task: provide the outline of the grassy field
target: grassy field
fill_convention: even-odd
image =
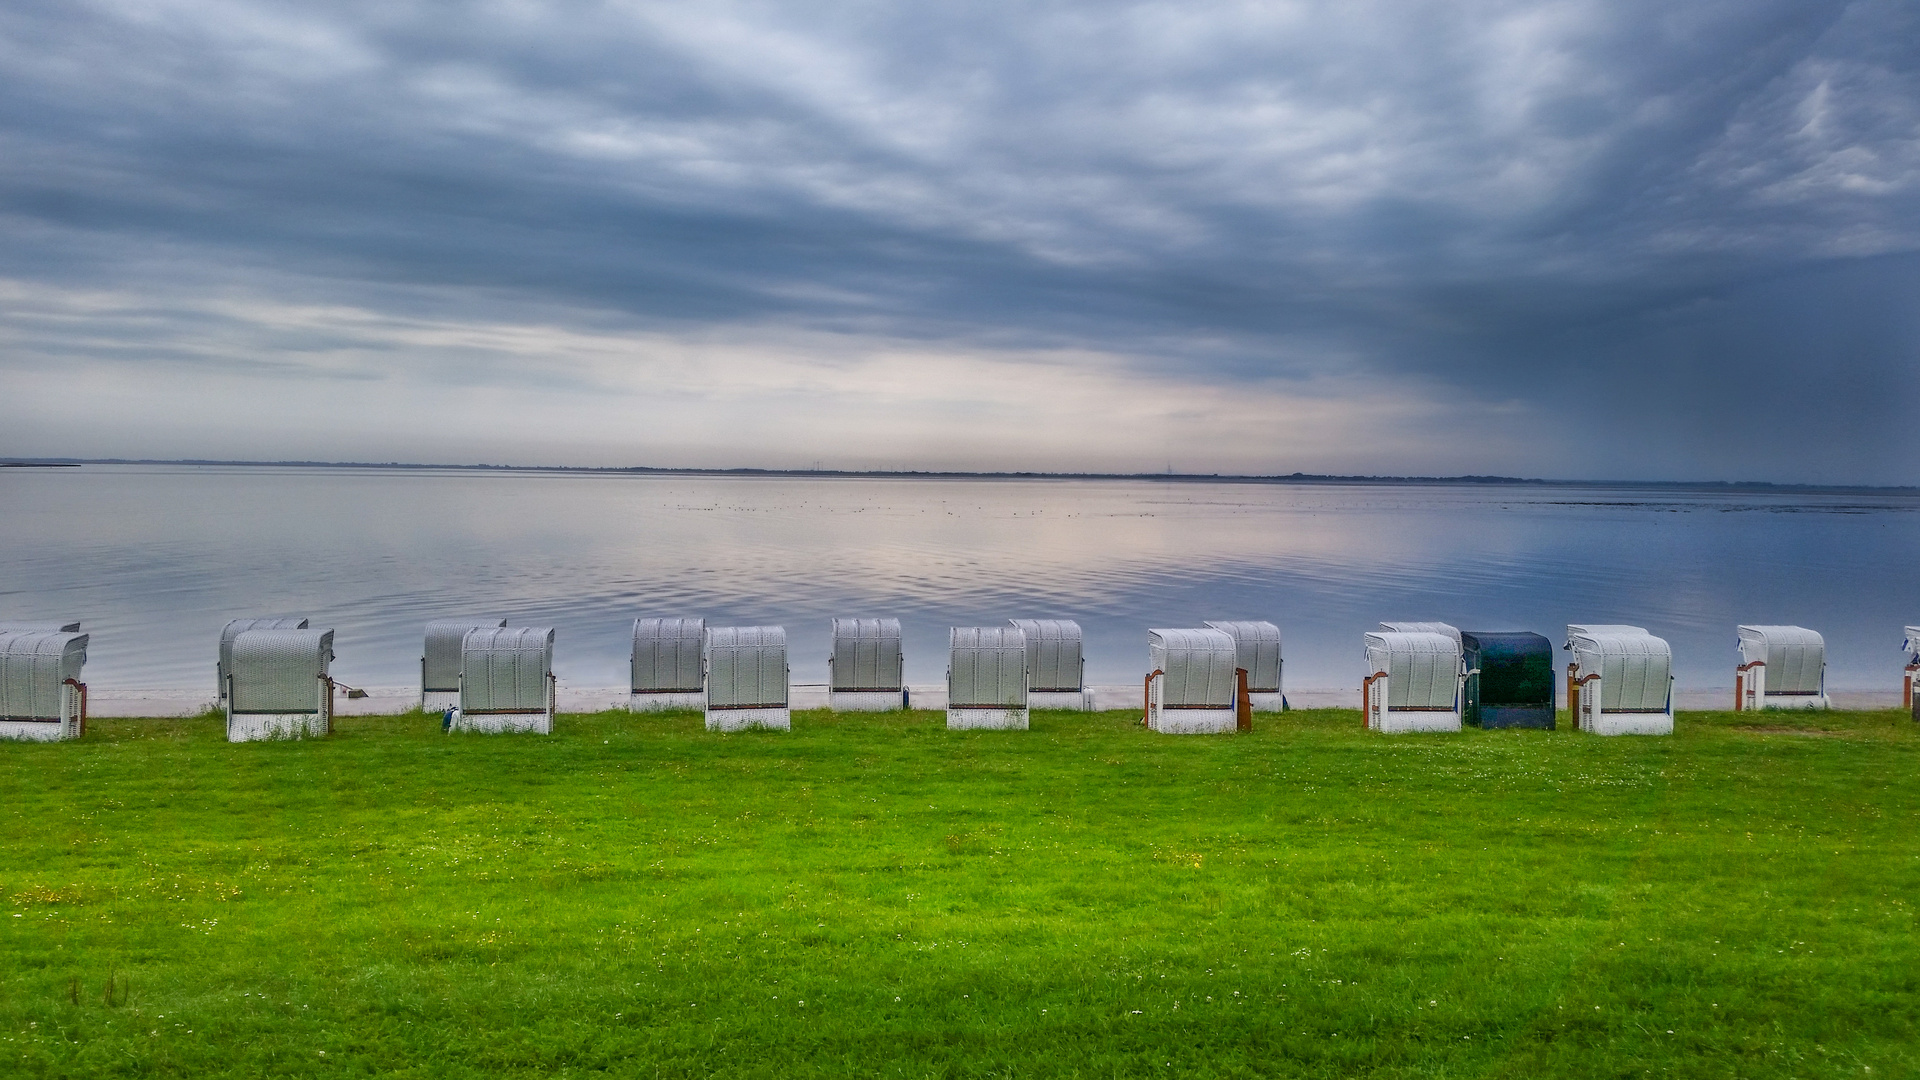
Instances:
[[[1251,736],[1177,738],[1144,733],[1128,714],[1036,714],[1031,733],[946,733],[939,714],[797,715],[792,734],[706,735],[696,714],[561,716],[555,736],[442,736],[437,717],[342,718],[334,738],[303,743],[226,745],[218,719],[97,721],[79,744],[0,746],[0,1076],[861,1076],[1896,1077],[1920,1074],[1920,733],[1898,713],[1684,714],[1673,739],[1602,739],[1560,731],[1384,737],[1360,731],[1355,711],[1263,715]]]

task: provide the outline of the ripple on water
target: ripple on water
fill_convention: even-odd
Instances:
[[[1075,617],[1086,627],[1091,680],[1130,683],[1145,664],[1144,628],[1226,617],[1270,618],[1284,627],[1290,686],[1357,684],[1360,634],[1382,618],[1443,618],[1467,627],[1534,629],[1556,638],[1566,621],[1634,621],[1670,638],[1683,682],[1728,683],[1736,622],[1803,622],[1827,633],[1835,686],[1891,683],[1901,626],[1920,617],[1920,584],[1910,556],[1920,538],[1920,501],[1912,496],[1803,495],[1471,485],[1305,485],[1086,481],[708,477],[391,470],[89,466],[75,471],[0,471],[0,618],[81,617],[95,636],[87,675],[98,685],[210,687],[213,640],[228,617],[298,611],[338,630],[339,677],[356,685],[414,682],[424,621],[476,613],[558,628],[558,673],[574,685],[617,685],[624,679],[629,622],[639,614],[701,614],[714,623],[771,622],[788,626],[796,680],[823,681],[829,618],[839,614],[896,615],[905,623],[910,680],[941,681],[947,626],[997,623],[1009,617]]]

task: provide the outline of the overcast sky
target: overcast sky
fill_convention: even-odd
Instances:
[[[10,0],[0,18],[0,454],[646,465],[1417,473],[1920,484],[1920,5],[1892,0],[1216,3],[496,3]]]

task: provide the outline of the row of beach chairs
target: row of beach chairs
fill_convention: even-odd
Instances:
[[[1393,622],[1363,636],[1367,669],[1360,700],[1367,727],[1384,732],[1457,731],[1463,726],[1553,728],[1557,706],[1552,644],[1538,633],[1462,631],[1442,622]],[[641,618],[633,626],[629,707],[635,711],[700,708],[711,731],[791,728],[791,679],[783,626],[709,627],[699,618]],[[1162,733],[1218,733],[1249,727],[1252,713],[1285,709],[1281,631],[1270,621],[1218,621],[1196,628],[1149,629],[1143,722]],[[510,627],[502,620],[443,620],[427,624],[421,664],[421,708],[442,713],[448,731],[551,733],[556,703],[552,628]],[[1072,620],[1010,620],[1008,626],[951,628],[945,704],[949,728],[1026,729],[1031,708],[1090,709],[1080,626]],[[231,741],[325,735],[331,730],[336,684],[332,679],[333,630],[311,628],[306,617],[233,619],[220,634],[216,687]],[[1566,702],[1578,729],[1597,734],[1670,734],[1673,728],[1672,655],[1667,642],[1636,626],[1576,624],[1567,627]],[[90,639],[74,625],[0,624],[0,738],[48,740],[78,737],[85,731],[86,685],[79,679]],[[1824,639],[1803,626],[1739,626],[1734,708],[1827,708]],[[837,711],[908,709],[900,622],[895,619],[834,619],[828,704]],[[1907,627],[1904,699],[1920,718],[1912,684],[1920,665],[1920,627]]]

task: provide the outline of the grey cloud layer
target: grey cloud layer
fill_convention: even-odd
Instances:
[[[1891,479],[1883,460],[1917,448],[1888,408],[1916,361],[1920,234],[1920,19],[1911,3],[1870,2],[1324,4],[726,5],[288,5],[231,0],[117,5],[9,4],[0,22],[0,277],[85,288],[221,288],[270,278],[305,296],[398,311],[543,310],[653,328],[755,323],[1020,347],[1084,346],[1222,381],[1270,382],[1357,371],[1426,381],[1463,411],[1503,402],[1542,422],[1580,385],[1595,427],[1574,437],[1595,472],[1792,474],[1797,479]],[[1755,434],[1754,415],[1793,422],[1786,440]]]

